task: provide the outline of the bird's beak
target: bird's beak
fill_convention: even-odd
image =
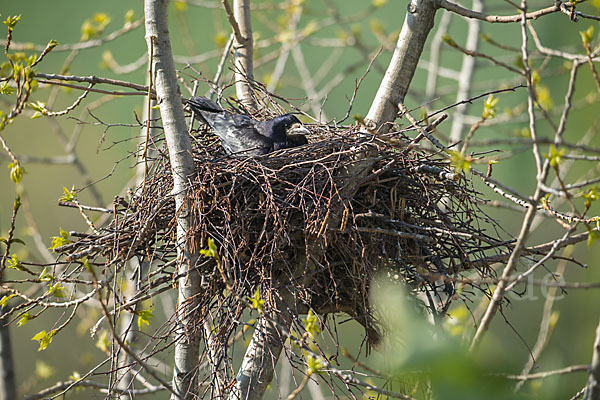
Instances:
[[[287,134],[292,135],[308,135],[311,133],[304,125],[297,123],[295,123],[288,129]]]

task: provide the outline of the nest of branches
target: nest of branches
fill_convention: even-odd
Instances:
[[[397,131],[384,136],[359,133],[356,127],[339,127],[313,124],[308,126],[313,134],[308,145],[275,152],[261,157],[237,158],[223,154],[216,140],[203,129],[195,133],[193,145],[196,171],[190,179],[188,196],[194,226],[187,236],[195,250],[207,249],[211,240],[216,246],[217,257],[201,256],[196,267],[202,278],[199,324],[217,299],[231,311],[230,321],[238,321],[247,298],[256,292],[272,306],[283,286],[294,293],[297,304],[287,306],[299,313],[311,308],[321,314],[346,312],[364,326],[370,343],[379,339],[373,308],[369,303],[369,292],[377,277],[405,282],[412,290],[425,293],[431,309],[440,312],[448,302],[435,304],[434,298],[444,290],[452,300],[454,277],[466,270],[476,270],[485,277],[490,271],[474,261],[483,259],[502,245],[496,236],[493,223],[478,207],[478,194],[465,176],[451,174],[446,160],[437,153],[409,147],[410,139]],[[136,257],[163,265],[151,274],[156,280],[147,289],[174,278],[173,260],[176,255],[176,210],[172,193],[172,175],[166,151],[159,151],[146,181],[130,197],[115,202],[115,218],[96,235],[82,235],[78,241],[56,249],[74,260],[83,257],[104,259],[107,264],[118,263]],[[228,333],[234,332],[234,322]]]

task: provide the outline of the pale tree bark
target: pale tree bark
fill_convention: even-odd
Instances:
[[[152,61],[156,93],[167,144],[173,179],[173,191],[177,212],[177,241],[178,273],[182,276],[179,280],[176,322],[177,323],[173,380],[173,390],[182,398],[189,399],[194,398],[197,388],[196,368],[198,363],[199,347],[199,337],[195,331],[191,313],[195,308],[199,299],[200,281],[199,276],[193,269],[198,259],[198,254],[192,252],[188,236],[191,226],[191,215],[189,211],[189,201],[186,197],[189,179],[194,171],[191,143],[187,130],[170,42],[167,19],[167,0],[145,0],[144,12],[145,16],[146,40]]]
[[[389,129],[389,122],[395,121],[398,111],[398,104],[403,102],[414,74],[428,35],[434,24],[434,19],[437,8],[437,0],[413,0],[408,4],[405,20],[401,31],[390,63],[366,117],[366,122],[381,133],[386,133]]]
[[[590,372],[588,382],[585,393],[584,400],[600,400],[600,322],[597,328],[596,336],[593,348],[593,352],[592,361],[590,368]]]
[[[253,36],[251,23],[250,0],[233,0],[233,13],[229,7],[229,0],[222,0],[229,18],[234,34],[234,42],[233,46],[234,52],[234,72],[236,92],[236,96],[245,106],[256,107],[256,102],[252,92],[251,86],[254,79],[253,70]]]
[[[284,286],[279,293],[281,297],[275,301],[275,307],[278,311],[262,317],[257,320],[255,330],[250,343],[247,347],[243,361],[236,377],[236,384],[228,396],[228,400],[261,400],[267,387],[271,383],[277,363],[286,339],[286,333],[290,330],[293,320],[293,315],[298,313],[291,312],[295,302],[294,293]]]
[[[475,57],[464,54],[458,85],[456,100],[458,102],[468,99],[473,78],[473,73],[476,61]],[[463,137],[463,131],[465,115],[467,108],[467,104],[463,103],[456,107],[452,117],[453,119],[450,135],[450,142],[459,142]],[[478,46],[481,21],[477,19],[468,19],[468,30],[467,39],[465,44],[465,48],[470,51],[476,51]],[[483,12],[483,4],[481,0],[473,0],[472,5],[472,12]]]

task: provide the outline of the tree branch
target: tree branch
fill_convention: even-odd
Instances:
[[[465,8],[459,5],[446,0],[439,0],[439,7],[463,16],[469,18],[477,19],[488,22],[497,23],[512,23],[522,21],[522,14],[507,16],[490,15]],[[556,5],[525,14],[526,19],[536,19],[545,15],[560,11],[560,6]]]
[[[593,348],[593,352],[592,361],[589,372],[589,378],[588,383],[586,388],[584,400],[600,400],[600,322],[597,328],[596,336]]]

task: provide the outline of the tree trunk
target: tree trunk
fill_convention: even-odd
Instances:
[[[0,319],[0,400],[9,400],[16,399],[16,392],[14,372],[14,364],[12,354],[9,326],[5,325],[5,320]],[[6,310],[0,308],[0,317],[3,315]],[[0,294],[0,298],[4,295]]]
[[[250,4],[250,0],[233,0],[233,11],[235,19],[239,28],[239,35],[234,35],[234,42],[233,46],[234,50],[235,80],[236,94],[245,106],[256,107],[256,102],[253,96],[251,86],[254,79],[253,70],[253,38],[251,22]]]
[[[173,389],[181,398],[192,399],[198,391],[196,373],[199,350],[199,337],[194,327],[191,313],[197,305],[200,286],[199,274],[192,271],[198,259],[198,253],[191,250],[188,234],[192,225],[189,209],[189,201],[186,197],[188,180],[194,172],[194,165],[191,145],[184,116],[170,42],[167,19],[167,0],[145,0],[145,21],[147,46],[151,55],[157,97],[168,149],[173,178],[173,190],[177,212],[177,241],[178,273],[182,276],[179,280],[177,313],[176,318],[177,327],[175,333],[177,340],[175,347],[175,361],[173,379]]]
[[[381,133],[386,133],[389,129],[389,123],[396,119],[398,110],[398,104],[403,102],[414,74],[428,35],[434,24],[434,19],[437,8],[435,0],[412,0],[408,6],[405,20],[394,51],[393,56],[367,115],[366,122]]]
[[[271,383],[277,363],[286,339],[286,333],[290,330],[293,320],[291,309],[295,304],[296,300],[294,295],[285,285],[280,292],[281,298],[275,301],[276,310],[268,315],[257,319],[255,331],[245,353],[244,359],[236,377],[236,384],[228,396],[228,400],[261,400],[267,387]]]

